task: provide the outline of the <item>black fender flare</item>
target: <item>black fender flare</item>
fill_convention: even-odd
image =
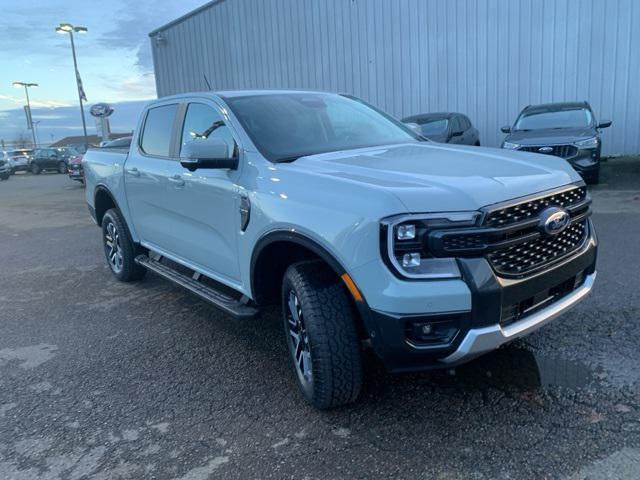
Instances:
[[[265,234],[257,241],[252,253],[250,268],[251,293],[255,293],[256,289],[255,280],[255,268],[259,257],[263,250],[270,245],[277,242],[291,242],[306,248],[311,251],[328,264],[336,274],[340,277],[347,271],[335,257],[316,241],[303,234],[289,230],[274,230]]]
[[[100,184],[95,187],[93,196],[94,200],[94,211],[96,220],[99,226],[101,218],[99,220],[98,215],[96,201],[98,194],[103,193],[109,197],[116,208],[120,209],[118,203],[113,195],[109,189],[103,184]]]

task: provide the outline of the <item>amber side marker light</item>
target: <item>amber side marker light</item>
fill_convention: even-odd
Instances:
[[[358,302],[362,302],[363,298],[357,287],[351,278],[347,273],[343,273],[341,277],[354,299],[354,300]]]

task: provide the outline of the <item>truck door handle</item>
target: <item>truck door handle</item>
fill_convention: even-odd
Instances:
[[[129,175],[137,177],[141,176],[140,175],[140,173],[138,169],[134,167],[132,168],[126,169],[126,171]]]
[[[173,176],[168,178],[168,180],[176,185],[176,187],[181,187],[185,185],[185,182],[181,175],[177,174]]]

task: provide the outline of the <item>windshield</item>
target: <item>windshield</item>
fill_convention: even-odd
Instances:
[[[376,110],[357,99],[334,94],[312,93],[275,93],[270,94],[225,98],[227,103],[257,147],[266,158],[274,162],[291,161],[303,156],[335,151],[383,145],[420,141],[418,136],[399,122]]]
[[[567,109],[551,111],[539,111],[525,112],[520,116],[515,125],[514,130],[558,129],[571,128],[583,128],[591,126],[593,121],[592,114],[588,109],[582,108],[576,108],[572,109]]]
[[[432,119],[430,120],[416,121],[420,126],[420,129],[423,135],[427,136],[430,135],[439,135],[444,133],[447,131],[449,122],[448,119]]]

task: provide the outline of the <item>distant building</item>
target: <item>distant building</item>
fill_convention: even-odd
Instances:
[[[480,1],[422,0],[384,1],[362,0],[214,0],[150,33],[157,90],[159,97],[190,91],[275,88],[314,89],[353,94],[399,118],[426,112],[451,111],[466,113],[480,131],[482,145],[497,146],[502,142],[501,126],[513,123],[520,110],[530,104],[566,101],[589,101],[599,119],[613,119],[613,127],[603,131],[603,150],[605,154],[640,153],[640,90],[637,86],[640,67],[640,2],[633,0],[487,0]]]
[[[80,135],[81,136],[72,136],[66,137],[51,144],[50,147],[67,147],[84,146],[85,140],[84,136]],[[90,146],[98,146],[102,140],[102,138],[96,135],[88,135],[87,140]],[[130,133],[110,133],[110,139],[112,140],[124,137],[130,136],[133,134],[129,132]]]

